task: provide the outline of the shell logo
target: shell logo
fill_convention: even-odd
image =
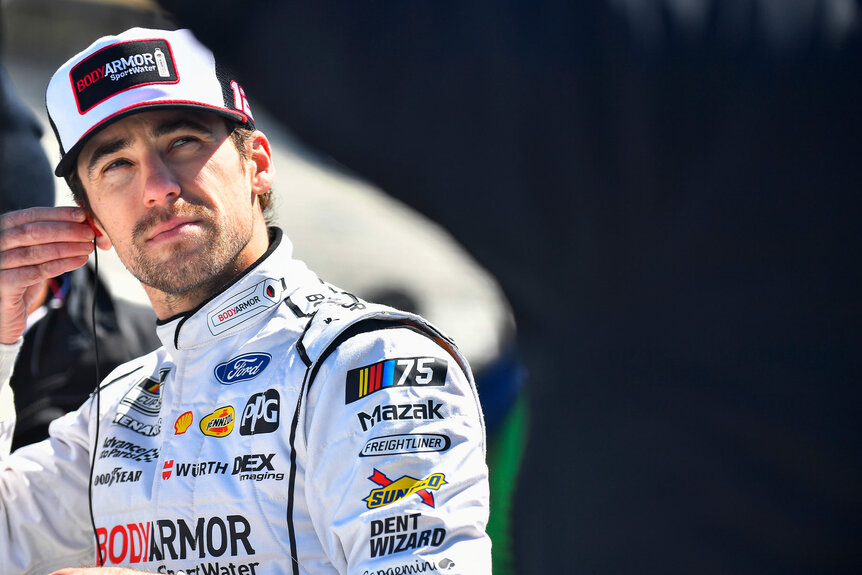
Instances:
[[[176,421],[174,426],[176,435],[184,434],[187,430],[193,421],[194,417],[192,411],[187,411],[179,416]]]
[[[235,412],[233,406],[224,406],[218,408],[212,413],[204,417],[200,423],[200,429],[206,436],[221,437],[229,435],[233,430],[235,419]]]

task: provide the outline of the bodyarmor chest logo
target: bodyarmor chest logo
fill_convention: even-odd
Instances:
[[[208,328],[213,335],[218,335],[260,314],[276,305],[280,302],[283,289],[282,280],[267,279],[243,291],[229,297],[227,303],[216,311],[208,315]]]

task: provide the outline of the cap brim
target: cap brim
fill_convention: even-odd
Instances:
[[[254,123],[251,117],[234,110],[190,102],[155,102],[153,103],[144,103],[122,110],[98,123],[82,136],[74,146],[64,154],[55,168],[54,173],[57,177],[65,177],[72,173],[75,167],[78,155],[89,139],[102,129],[126,117],[140,112],[169,109],[183,109],[208,112],[236,121],[253,129]]]

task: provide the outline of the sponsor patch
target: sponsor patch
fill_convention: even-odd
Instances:
[[[226,362],[217,365],[214,371],[217,380],[223,384],[230,385],[240,381],[250,380],[258,376],[266,367],[271,360],[271,354],[260,352],[242,354]]]
[[[216,437],[223,437],[229,435],[233,430],[235,419],[235,414],[233,406],[223,406],[203,418],[200,423],[200,428],[204,435]]]
[[[160,370],[157,379],[148,377],[137,382],[125,395],[119,404],[147,416],[154,417],[159,415],[161,404],[161,388],[168,374],[172,368],[168,367]]]
[[[221,461],[197,461],[193,463],[188,463],[176,462],[173,460],[168,460],[163,463],[162,480],[169,480],[172,476],[181,477],[199,477],[209,475],[225,474],[228,469],[228,463]]]
[[[140,478],[143,470],[125,470],[120,467],[116,467],[108,473],[96,474],[93,479],[93,486],[111,486],[117,483],[137,482]]]
[[[225,306],[208,316],[208,325],[210,332],[214,335],[218,335],[254,317],[279,303],[283,289],[281,280],[267,279],[229,298]]]
[[[385,404],[377,405],[370,414],[363,412],[356,413],[364,432],[382,421],[411,420],[426,420],[443,419],[443,415],[439,412],[443,404],[428,400],[424,403],[391,405]]]
[[[367,570],[362,571],[362,575],[406,575],[422,573],[429,574],[451,570],[455,565],[451,559],[444,558],[435,563],[434,561],[417,558],[411,563],[388,566],[379,569]]]
[[[427,547],[439,547],[447,537],[445,528],[422,529],[419,525],[420,513],[412,513],[373,520],[370,525],[370,554],[372,558],[385,556],[406,551],[419,549]]]
[[[403,499],[415,494],[421,499],[423,503],[431,507],[435,506],[434,497],[429,490],[436,490],[447,483],[443,473],[434,473],[422,480],[405,475],[393,481],[377,469],[374,469],[374,474],[367,479],[382,487],[371,490],[367,497],[363,499],[369,509],[379,508]]]
[[[159,456],[159,451],[158,447],[146,448],[124,440],[120,440],[114,437],[107,437],[103,443],[99,458],[113,458],[111,457],[130,459],[135,461],[152,462],[157,460]]]
[[[409,454],[427,452],[439,452],[446,451],[450,446],[451,441],[448,436],[439,434],[417,434],[404,434],[376,437],[368,440],[360,453],[360,457]]]
[[[203,517],[187,521],[181,518],[173,519],[157,519],[141,522],[98,527],[96,533],[99,549],[96,553],[98,562],[99,551],[107,564],[133,564],[154,561],[219,558],[225,555],[232,557],[255,555],[256,551],[252,545],[252,526],[245,517],[238,515]]]
[[[187,430],[193,421],[194,417],[192,411],[187,411],[179,416],[176,421],[174,425],[176,435],[184,434]]]
[[[262,393],[255,394],[250,397],[242,412],[240,427],[240,434],[244,436],[258,434],[270,433],[278,429],[279,425],[280,403],[280,397],[278,391],[274,389],[269,389]]]
[[[351,403],[378,391],[395,387],[412,387],[445,386],[448,363],[444,360],[428,357],[416,357],[385,360],[371,365],[348,371],[345,390],[345,404]]]
[[[112,45],[91,55],[73,68],[69,75],[79,112],[83,114],[103,101],[121,92],[141,86],[153,84],[173,84],[179,81],[170,45],[163,39],[131,41]]]

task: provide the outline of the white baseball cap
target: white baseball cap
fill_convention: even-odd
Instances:
[[[205,110],[229,118],[254,129],[254,120],[243,90],[231,74],[217,64],[212,53],[187,30],[168,31],[139,28],[133,28],[118,35],[101,38],[60,67],[49,82],[46,99],[49,119],[59,142],[61,159],[55,170],[56,176],[67,176],[74,168],[76,158],[87,139],[102,128],[133,113],[157,109],[186,109]]]

